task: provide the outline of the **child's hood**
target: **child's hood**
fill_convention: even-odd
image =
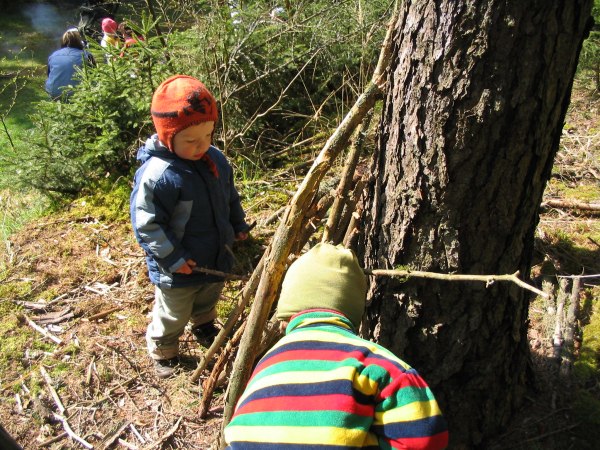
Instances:
[[[145,144],[138,149],[137,156],[137,160],[142,164],[152,157],[155,156],[163,158],[174,158],[174,154],[165,146],[159,141],[158,136],[155,134],[148,138]]]

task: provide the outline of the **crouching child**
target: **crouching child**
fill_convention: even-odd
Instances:
[[[351,250],[327,244],[318,244],[291,265],[284,279],[277,309],[277,318],[287,324],[284,336],[258,363],[245,390],[238,401],[231,421],[224,430],[225,440],[230,450],[375,449],[443,449],[448,443],[447,426],[432,392],[417,371],[378,344],[362,339],[356,335],[365,307],[366,293],[365,275]]]

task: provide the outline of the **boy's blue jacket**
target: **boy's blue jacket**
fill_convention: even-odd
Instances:
[[[138,151],[137,159],[143,164],[136,172],[130,202],[131,221],[136,238],[145,251],[149,275],[152,283],[160,287],[183,287],[224,280],[220,277],[198,273],[187,275],[173,273],[188,259],[195,260],[197,266],[230,273],[234,259],[225,246],[232,248],[235,233],[248,230],[238,193],[234,186],[232,169],[224,155],[214,147],[209,147],[208,154],[218,167],[219,177],[215,178],[204,161],[183,160],[163,145],[154,134]]]

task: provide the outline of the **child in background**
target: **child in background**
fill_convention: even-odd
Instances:
[[[109,18],[104,18],[101,23],[103,34],[102,39],[100,43],[101,47],[106,48],[111,47],[118,48],[120,44],[120,40],[117,35],[117,31],[118,25],[113,19]]]
[[[132,28],[124,21],[119,25],[119,31],[121,35],[124,42],[120,56],[123,57],[127,53],[131,55],[137,55],[138,53],[136,50],[132,51],[131,47],[135,47],[140,41],[144,41],[144,37],[134,32]]]
[[[233,265],[231,250],[234,241],[247,239],[249,230],[237,191],[234,186],[232,169],[224,155],[211,144],[218,113],[215,98],[200,81],[186,75],[176,75],[165,80],[156,90],[152,98],[151,113],[157,134],[150,137],[138,152],[138,158],[143,164],[136,172],[130,204],[131,221],[136,238],[145,251],[150,280],[155,286],[155,302],[146,336],[148,350],[159,378],[166,378],[174,374],[178,363],[178,341],[189,321],[195,338],[207,348],[219,331],[214,322],[217,316],[215,307],[224,284],[223,278],[196,270],[200,267],[229,273]]]

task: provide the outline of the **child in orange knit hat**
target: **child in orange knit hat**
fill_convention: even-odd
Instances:
[[[151,107],[151,114],[157,133],[148,139],[138,152],[138,158],[143,164],[136,172],[130,204],[131,220],[136,238],[145,251],[150,280],[155,286],[155,303],[146,336],[147,346],[158,376],[164,379],[174,374],[178,363],[178,341],[189,321],[195,338],[207,348],[219,331],[214,322],[217,316],[215,307],[224,284],[222,277],[197,270],[203,268],[228,273],[233,266],[232,245],[235,240],[245,240],[248,236],[249,229],[233,179],[233,171],[225,156],[211,143],[218,114],[216,101],[204,84],[190,76],[176,75],[165,80],[154,92]]]

